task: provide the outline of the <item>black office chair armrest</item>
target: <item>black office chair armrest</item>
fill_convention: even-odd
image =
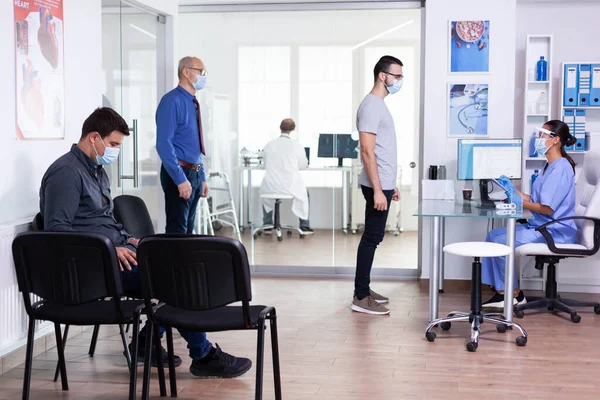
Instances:
[[[591,256],[597,253],[600,248],[600,219],[591,217],[577,216],[569,217],[553,220],[536,228],[536,230],[542,234],[545,239],[549,249],[556,254],[570,256],[568,255],[579,256]],[[547,227],[556,223],[569,220],[588,220],[594,222],[594,233],[593,237],[594,247],[590,250],[585,250],[563,249],[557,248],[551,235],[547,228]]]

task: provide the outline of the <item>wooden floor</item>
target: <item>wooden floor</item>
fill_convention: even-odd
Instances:
[[[426,342],[423,331],[428,315],[427,288],[416,282],[375,282],[372,288],[391,297],[391,316],[371,316],[354,313],[349,310],[353,282],[347,280],[287,279],[254,278],[253,282],[255,302],[277,306],[278,311],[284,399],[289,400],[386,400],[409,399],[435,400],[462,399],[600,399],[600,337],[598,333],[600,317],[589,311],[583,312],[581,324],[575,324],[566,318],[545,313],[526,316],[521,322],[530,335],[527,347],[515,347],[516,332],[497,333],[494,326],[485,326],[477,353],[468,353],[464,347],[468,330],[466,324],[456,324],[450,332],[439,333],[435,343]],[[126,399],[128,375],[119,337],[115,329],[102,328],[95,358],[86,356],[91,335],[89,331],[69,340],[67,366],[71,391],[62,393],[59,383],[51,382],[57,356],[54,349],[35,358],[31,399]],[[176,341],[176,352],[183,357],[183,365],[178,368],[179,399],[254,399],[254,367],[245,377],[229,380],[195,380],[188,372],[189,360],[184,342],[179,336]],[[219,344],[225,351],[255,359],[255,335],[249,331],[209,335],[209,339]],[[21,395],[23,365],[0,377],[0,399],[18,399]],[[468,288],[461,290],[448,288],[441,298],[441,311],[467,310],[469,306]],[[264,399],[273,399],[270,358],[266,358]],[[156,377],[154,372],[151,393],[153,398],[159,398]],[[600,299],[599,295],[568,295],[573,298]]]
[[[316,230],[314,235],[300,239],[296,232],[290,237],[284,236],[283,241],[277,242],[275,235],[264,235],[253,241],[250,234],[250,229],[246,229],[241,239],[246,246],[251,264],[264,265],[322,267],[328,266],[343,267],[356,267],[356,252],[363,232],[345,234],[340,230]],[[375,255],[374,268],[387,268],[418,269],[418,231],[406,231],[396,236],[392,233],[387,232]],[[216,233],[233,237],[231,230],[223,229]],[[310,253],[310,257],[305,256]]]

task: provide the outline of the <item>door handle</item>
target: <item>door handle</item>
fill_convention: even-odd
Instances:
[[[133,143],[133,175],[123,175],[123,160],[120,152],[118,159],[118,174],[119,178],[117,181],[118,187],[122,187],[122,181],[126,179],[130,179],[134,181],[134,188],[139,188],[139,152],[138,129],[138,120],[134,118],[132,126],[128,131],[132,133]]]

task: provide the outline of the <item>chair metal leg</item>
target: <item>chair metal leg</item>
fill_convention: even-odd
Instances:
[[[269,317],[270,321],[271,335],[272,355],[273,361],[274,386],[275,392],[275,400],[282,400],[281,378],[280,373],[280,365],[278,343],[277,322],[277,318],[275,309],[274,309]]]
[[[489,322],[494,323],[498,325],[502,325],[503,324],[509,327],[512,327],[518,329],[523,337],[527,338],[527,333],[524,328],[523,328],[517,323],[505,320],[506,319],[492,318],[486,315],[484,315],[483,318],[484,322]]]
[[[570,307],[600,307],[600,303],[596,302],[586,301],[581,301],[577,300],[560,298],[559,301],[564,304]]]
[[[126,336],[124,328],[122,324],[119,324],[120,335],[121,337],[126,359],[127,360],[128,368],[131,372],[132,366],[131,357],[127,342]]]
[[[33,347],[34,343],[35,323],[35,319],[29,317],[28,332],[26,350],[25,370],[24,373],[23,387],[22,400],[28,400],[29,398],[30,388],[31,374],[33,359]]]
[[[94,356],[96,346],[98,338],[99,330],[100,325],[95,325],[94,328],[92,337],[88,354],[92,357]]]
[[[256,375],[256,379],[255,400],[262,400],[263,384],[263,378],[264,356],[264,345],[265,325],[265,321],[264,316],[259,317],[257,335],[257,352]]]
[[[137,392],[137,371],[138,351],[139,329],[139,314],[134,317],[132,341],[132,356],[130,374],[129,396],[129,400],[135,400]]]
[[[64,354],[64,349],[61,334],[61,329],[59,323],[55,323],[55,333],[57,344],[57,348],[58,354],[61,379],[62,387],[63,390],[68,390],[68,383],[66,370],[66,366]]]
[[[65,325],[65,329],[63,335],[62,344],[63,342],[63,350],[66,346],[67,338],[69,329],[69,325]],[[57,365],[55,370],[55,374],[53,380],[55,383],[58,379],[59,375],[59,364],[57,361]]]
[[[554,300],[553,304],[553,308],[556,310],[564,312],[572,316],[573,315],[577,314],[577,312],[572,308],[563,303],[561,300]]]
[[[155,354],[157,362],[158,376],[160,392],[160,396],[163,397],[167,395],[166,388],[164,369],[161,345],[160,329],[157,324],[153,324],[152,327],[154,331],[155,350]],[[145,356],[148,357],[148,352]]]
[[[168,361],[170,385],[171,397],[177,397],[176,373],[175,369],[174,356],[174,350],[172,328],[168,326],[166,329],[167,343]]]
[[[469,321],[470,316],[466,315],[467,316],[457,316],[441,318],[435,320],[428,324],[426,328],[425,333],[429,332],[432,328],[442,323],[447,322],[456,322]]]
[[[149,400],[149,387],[151,371],[151,351],[153,336],[153,329],[147,329],[146,336],[145,356],[144,363],[143,385],[142,390],[142,400]]]

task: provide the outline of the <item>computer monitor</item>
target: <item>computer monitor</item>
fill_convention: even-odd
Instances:
[[[353,140],[350,134],[319,134],[318,157],[321,158],[338,158],[338,166],[341,167],[344,158],[350,158],[354,159],[358,157],[358,140]]]
[[[495,203],[489,198],[490,188],[490,180],[499,178],[502,174],[512,179],[522,179],[522,139],[458,139],[458,156],[457,167],[459,180],[471,180],[478,179],[480,192],[481,206],[484,207],[495,208]]]
[[[308,163],[310,164],[310,147],[304,147],[305,152]]]
[[[502,174],[512,179],[522,179],[522,139],[459,139],[458,142],[458,180],[493,179],[498,179]]]

